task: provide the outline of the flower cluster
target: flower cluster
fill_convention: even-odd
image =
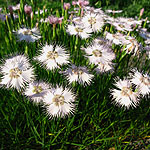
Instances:
[[[112,18],[100,8],[98,9],[88,6],[90,1],[82,0],[72,1],[73,9],[70,3],[64,3],[62,7],[62,13],[61,17],[58,11],[55,15],[48,16],[49,12],[47,9],[35,11],[28,5],[9,6],[8,10],[10,11],[9,18],[4,14],[0,14],[0,19],[4,21],[7,17],[6,22],[9,31],[10,41],[14,38],[13,33],[16,38],[16,42],[21,43],[25,43],[27,49],[30,48],[28,53],[26,50],[24,55],[16,55],[6,59],[0,67],[1,71],[1,75],[0,86],[8,88],[14,88],[30,99],[34,104],[42,104],[49,118],[58,117],[65,117],[74,113],[76,109],[76,101],[77,94],[74,94],[71,89],[77,86],[84,88],[93,84],[99,84],[92,80],[98,76],[102,77],[106,74],[110,83],[112,78],[121,70],[120,64],[126,65],[123,58],[127,57],[129,59],[133,57],[136,61],[140,54],[146,54],[145,61],[149,60],[150,56],[150,34],[145,27],[148,20],[119,17],[114,17],[115,13],[121,13],[122,10],[117,11],[107,10],[107,13],[114,13]],[[139,72],[138,65],[136,71],[129,67],[130,72],[128,77],[124,78],[123,80],[118,77],[115,80],[114,87],[109,90],[112,98],[112,102],[119,106],[123,106],[127,108],[139,106],[140,99],[150,94],[150,76],[142,70]],[[57,70],[63,77],[68,84],[64,86],[51,86],[48,82],[36,79],[35,70],[37,65],[44,67],[47,74],[53,76],[55,79],[55,71]],[[17,9],[19,16],[19,18],[15,20],[18,24],[16,28],[11,28],[8,19],[13,19],[12,23]],[[138,33],[141,37],[144,43],[140,43],[136,36]],[[35,66],[30,65],[34,60],[35,62]],[[144,10],[142,10],[139,17],[141,17]],[[21,21],[26,25],[20,25]],[[35,47],[37,51],[33,54]],[[65,43],[60,44],[60,40]],[[38,45],[42,45],[41,49]],[[30,47],[34,47],[33,51]],[[3,11],[1,8],[0,13]]]
[[[127,79],[122,80],[120,79],[114,84],[116,88],[115,89],[111,89],[111,94],[113,98],[113,102],[117,104],[117,105],[124,106],[127,108],[131,107],[135,107],[139,104],[140,100],[140,96],[141,97],[148,95],[150,92],[150,76],[146,73],[147,74],[142,73],[137,70],[134,69]]]

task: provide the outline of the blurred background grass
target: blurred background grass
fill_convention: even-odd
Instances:
[[[124,10],[123,16],[134,17],[134,16],[138,16],[141,9],[143,8],[145,9],[143,17],[150,17],[150,0],[114,0],[89,0],[90,4],[90,6],[93,6],[98,8],[101,7],[104,9],[113,9],[117,10],[121,9]],[[45,5],[47,9],[49,9],[54,8],[52,9],[60,8],[61,4],[61,0],[34,0],[32,1],[36,2],[37,6],[42,9],[44,5]],[[2,7],[12,5],[18,4],[20,0],[0,0],[0,7]],[[31,0],[24,0],[24,2],[30,5],[31,4]],[[64,2],[73,2],[69,0],[68,0],[64,0]]]

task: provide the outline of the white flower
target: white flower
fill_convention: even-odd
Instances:
[[[134,53],[134,55],[137,54],[138,50],[139,51],[140,46],[135,38],[130,36],[124,36],[123,34],[119,33],[113,34],[106,32],[105,33],[106,39],[110,40],[112,42],[117,45],[122,44],[120,45],[124,45],[127,46],[123,49],[127,52],[125,53],[131,54],[129,53]]]
[[[150,44],[150,32],[147,32],[147,29],[143,28],[138,31],[140,31],[139,34],[141,37],[145,39],[145,43],[148,44]]]
[[[106,15],[104,19],[107,23],[111,24],[117,21],[116,20],[114,17],[112,17],[107,15],[107,17]]]
[[[39,13],[42,14],[43,14],[44,10],[39,10]],[[35,14],[38,14],[38,11],[36,11]],[[47,9],[45,9],[45,12],[47,12]]]
[[[107,46],[111,48],[112,46],[112,42],[110,42],[110,41],[105,39],[101,37],[98,37],[94,39],[93,42],[95,44],[97,44]]]
[[[45,65],[46,65],[46,68],[51,70],[53,69],[61,67],[59,66],[61,65],[69,63],[69,54],[66,53],[64,48],[61,47],[57,45],[56,45],[55,49],[53,45],[50,45],[46,44],[43,48],[42,46],[41,55],[36,57],[35,59],[36,59],[41,62]]]
[[[143,95],[149,94],[150,92],[150,76],[147,74],[143,74],[137,71],[136,72],[134,71],[135,72],[133,76],[132,77],[131,82],[137,86],[140,90],[140,93]]]
[[[74,18],[74,15],[71,21],[76,25],[82,26],[81,25],[82,23],[81,20],[82,22],[81,17],[77,17],[75,16]]]
[[[139,35],[143,38],[147,40],[148,39],[150,39],[150,32],[144,31],[145,30],[140,30],[140,31]]]
[[[1,66],[1,72],[3,76],[1,81],[0,83],[1,85],[5,85],[7,88],[12,87],[18,89],[16,90],[20,90],[25,84],[26,83],[28,83],[32,81],[34,77],[33,72],[33,68],[31,68],[27,58],[23,55],[17,55],[19,56],[15,56],[6,60],[5,62],[6,63]]]
[[[105,34],[106,39],[107,39],[117,45],[121,44],[122,46],[126,40],[124,35],[120,33],[117,32],[116,34],[112,34],[108,32],[103,33]]]
[[[19,10],[20,10],[20,3],[15,6],[12,6],[12,8],[14,11]]]
[[[86,6],[85,8],[84,6],[84,11],[89,14],[92,13],[96,13],[102,16],[106,15],[105,14],[103,10],[101,9],[103,8],[99,8],[95,9],[94,7]]]
[[[146,53],[149,60],[150,58],[150,46],[146,46],[142,49],[146,50]]]
[[[135,20],[134,18],[130,18],[118,17],[117,19],[116,17],[116,22],[125,23],[129,25],[135,26],[137,23],[138,25],[142,24],[142,20]]]
[[[133,53],[135,54],[133,55],[137,54],[138,50],[139,50],[140,46],[135,38],[131,37],[132,36],[127,36],[126,38],[126,42],[125,40],[123,44],[126,45],[126,49],[125,47],[124,51],[125,49],[128,54]]]
[[[114,67],[113,68],[114,65],[111,61],[109,62],[99,62],[97,68],[95,68],[95,69],[97,73],[101,73],[108,72],[109,70],[109,72],[113,71]]]
[[[81,37],[82,39],[86,39],[89,38],[92,32],[93,31],[89,28],[85,27],[81,25],[76,25],[78,24],[75,25],[71,24],[73,25],[68,25],[66,31],[71,35],[77,35]]]
[[[49,19],[48,18],[42,19],[44,18],[40,19],[40,22],[44,22],[45,23],[49,22]]]
[[[50,117],[48,118],[57,117],[64,117],[68,115],[73,114],[75,110],[75,97],[73,93],[68,89],[64,89],[64,91],[62,87],[58,87],[58,88],[55,89],[55,88],[48,92],[45,96],[43,100],[44,104],[44,105],[46,108],[46,114]]]
[[[111,92],[112,97],[113,95],[113,102],[117,104],[115,105],[124,106],[127,108],[129,108],[131,106],[136,107],[138,105],[139,101],[138,97],[139,95],[139,93],[134,91],[133,91],[131,82],[128,80],[122,80],[120,79],[119,81],[115,83],[116,89],[112,89]]]
[[[39,32],[38,28],[34,27],[36,28],[30,29],[24,28],[20,28],[18,31],[14,31],[17,36],[18,40],[18,41],[22,41],[23,40],[29,42],[34,42],[42,37],[40,35],[40,30]]]
[[[148,39],[145,41],[146,42],[144,43],[149,45],[150,43],[150,39]]]
[[[80,66],[78,67],[74,65],[71,65],[67,70],[62,73],[65,75],[66,75],[70,83],[74,82],[74,81],[79,83],[80,84],[84,85],[88,85],[90,84],[92,79],[94,76],[95,75],[90,74],[87,69],[86,67],[82,67]]]
[[[93,32],[97,32],[101,31],[101,30],[104,25],[104,21],[102,17],[102,16],[97,13],[87,13],[82,19],[82,21],[85,27],[89,27],[92,28]]]
[[[146,28],[141,28],[136,30],[139,31],[139,35],[143,38],[145,39],[145,43],[148,44],[150,44],[150,33],[149,31],[148,33]]]
[[[27,97],[28,95],[34,103],[38,103],[42,102],[44,97],[47,93],[49,89],[49,85],[44,82],[40,81],[39,82],[35,81],[30,83],[29,84],[24,93]]]
[[[133,30],[130,24],[122,22],[114,22],[110,24],[114,25],[112,26],[116,26],[114,27],[119,31],[123,31],[124,32],[129,31],[133,31]]]
[[[119,13],[120,13],[124,10],[106,10],[107,13],[114,13],[112,14]]]
[[[90,46],[86,47],[88,48],[83,48],[88,55],[88,56],[85,57],[89,58],[90,62],[94,64],[103,63],[107,61],[107,62],[109,61],[113,61],[111,60],[115,59],[115,55],[111,50],[109,47],[103,45],[97,44],[95,43],[94,45]]]

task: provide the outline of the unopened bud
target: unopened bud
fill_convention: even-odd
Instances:
[[[31,19],[35,18],[34,17],[34,15],[32,11],[31,13]]]
[[[144,8],[143,7],[140,11],[140,16],[142,16],[144,12]]]
[[[44,4],[43,9],[46,9],[46,6]]]
[[[38,28],[38,25],[40,24],[36,23],[36,28]]]
[[[13,14],[13,7],[12,6],[8,6],[8,7],[10,14]]]

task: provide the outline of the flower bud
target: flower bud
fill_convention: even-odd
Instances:
[[[10,14],[13,14],[13,7],[12,6],[8,6],[8,11],[9,9]]]
[[[63,9],[64,8],[66,10],[70,9],[70,3],[64,3]]]
[[[62,17],[58,19],[58,23],[61,24],[63,19],[65,18],[63,17]]]
[[[32,20],[34,17],[34,15],[32,11],[30,15],[31,17]]]
[[[89,5],[89,1],[84,1],[83,4],[85,6]]]
[[[77,3],[76,1],[72,1],[72,5],[74,6],[78,4]]]
[[[49,16],[48,19],[49,19],[49,23],[52,24],[57,24],[58,22],[58,18],[53,16]]]
[[[144,8],[143,7],[140,11],[140,16],[142,16],[144,12]]]
[[[32,11],[32,7],[27,5],[27,3],[24,7],[24,10],[27,15],[30,15]]]

